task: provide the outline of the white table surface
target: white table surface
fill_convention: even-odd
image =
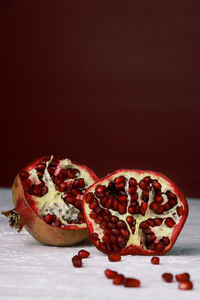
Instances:
[[[173,249],[165,255],[160,257],[161,261],[161,265],[152,265],[150,262],[151,257],[147,256],[124,256],[120,262],[109,262],[107,256],[100,252],[93,246],[89,240],[79,245],[71,247],[61,247],[45,246],[38,243],[24,230],[20,233],[9,227],[8,219],[0,214],[0,299],[52,299],[85,300],[150,299],[154,300],[177,299],[200,299],[200,200],[194,199],[189,199],[190,212],[186,223]],[[113,285],[111,280],[107,279],[104,274],[105,268],[110,268],[124,274],[126,276],[130,276],[135,277],[141,280],[141,288],[128,288]],[[170,272],[174,274],[185,272],[190,272],[194,287],[192,291],[182,291],[177,289],[177,282],[165,283],[161,278],[161,274],[165,272]],[[71,259],[81,249],[85,249],[91,252],[90,258],[83,260],[83,268],[75,268],[72,266]],[[0,189],[0,211],[12,208],[11,193],[11,189]]]

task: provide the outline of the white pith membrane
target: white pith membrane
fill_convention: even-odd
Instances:
[[[101,180],[101,183],[96,183],[87,193],[93,193],[95,197],[98,201],[99,207],[105,210],[109,210],[112,216],[115,216],[126,223],[128,229],[130,234],[127,242],[125,246],[120,249],[122,249],[132,245],[142,248],[147,251],[149,250],[145,244],[146,236],[143,231],[139,227],[141,223],[149,219],[154,219],[160,218],[163,220],[161,225],[157,226],[149,226],[149,230],[156,235],[156,239],[154,241],[155,244],[159,243],[163,237],[168,237],[171,242],[171,237],[175,227],[179,222],[182,215],[179,216],[177,212],[177,207],[181,207],[182,212],[184,208],[182,203],[174,189],[172,185],[168,181],[161,177],[153,173],[149,172],[123,171],[108,177],[110,178],[108,179]],[[152,184],[150,184],[152,188],[149,192],[149,200],[146,202],[148,205],[144,216],[139,213],[132,214],[128,212],[128,208],[131,203],[131,197],[129,193],[129,179],[133,178],[137,180],[137,188],[136,193],[138,193],[138,197],[137,201],[139,205],[140,205],[146,201],[142,201],[142,190],[139,186],[139,182],[148,176],[153,180],[157,180],[161,185],[161,195],[164,200],[161,204],[162,206],[169,201],[168,197],[165,193],[170,191],[176,195],[177,204],[160,214],[158,214],[152,210],[149,207],[152,202],[154,202],[154,198],[156,191],[152,186]],[[126,184],[124,188],[127,196],[127,206],[126,213],[121,214],[117,211],[111,208],[107,209],[100,202],[101,197],[99,197],[95,194],[95,190],[99,185],[107,188],[109,183],[112,182],[114,183],[114,180],[123,175],[126,179]],[[90,228],[93,228],[93,233],[98,233],[98,238],[96,242],[97,247],[102,241],[104,234],[104,229],[101,228],[99,223],[98,225],[93,218],[90,218],[90,214],[92,211],[95,212],[95,209],[90,209],[89,204],[86,199],[85,204],[85,212],[90,224]],[[126,219],[128,216],[132,216],[134,219],[134,233],[132,233],[131,228],[128,223]],[[166,225],[165,220],[169,217],[174,220],[175,224],[171,228]]]
[[[56,221],[60,221],[59,227],[63,228],[63,227],[75,225],[81,228],[87,227],[83,219],[82,222],[79,221],[78,216],[81,212],[82,215],[82,209],[79,209],[73,206],[73,204],[65,202],[64,197],[66,197],[66,192],[59,191],[59,186],[56,185],[49,173],[48,168],[51,164],[54,159],[52,155],[48,161],[42,161],[38,163],[46,164],[42,177],[38,178],[38,173],[36,168],[28,170],[29,175],[28,179],[30,179],[33,185],[38,185],[42,183],[48,188],[47,193],[42,196],[36,196],[31,193],[31,200],[33,200],[35,204],[35,207],[33,207],[42,218],[48,215],[52,216],[56,216]],[[73,165],[69,159],[64,159],[59,161],[54,172],[54,176],[58,175],[61,169],[69,169],[78,170],[77,175],[72,179],[68,178],[63,181],[68,186],[73,186],[74,181],[80,179],[84,179],[84,186],[81,188],[74,188],[74,189],[82,191],[82,194],[74,197],[82,202],[84,190],[89,186],[94,183],[94,179],[90,175],[85,169],[73,163]],[[49,224],[57,226],[56,225],[55,221]],[[23,185],[23,179],[22,182]]]

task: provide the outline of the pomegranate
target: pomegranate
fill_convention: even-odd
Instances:
[[[60,246],[76,244],[88,237],[88,232],[82,210],[82,204],[83,196],[87,188],[98,179],[92,170],[85,166],[72,163],[69,159],[60,160],[52,156],[45,156],[31,163],[19,172],[15,179],[12,189],[13,201],[15,208],[11,210],[2,212],[6,216],[10,218],[10,226],[16,228],[20,232],[23,227],[38,241],[45,244]]]
[[[188,213],[188,209],[187,202],[183,194],[173,182],[162,174],[154,171],[130,170],[123,170],[121,169],[95,182],[87,191],[84,195],[83,206],[84,213],[92,241],[99,250],[107,254],[118,252],[121,255],[134,254],[149,255],[160,255],[170,250],[174,244],[186,220]]]

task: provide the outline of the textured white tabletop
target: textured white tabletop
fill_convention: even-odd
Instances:
[[[188,219],[173,249],[168,253],[160,257],[161,261],[160,265],[152,265],[150,262],[151,257],[145,256],[123,256],[121,262],[109,262],[107,256],[100,252],[93,246],[89,240],[79,245],[71,247],[55,247],[42,245],[37,242],[24,230],[20,234],[15,230],[9,227],[8,220],[2,215],[0,215],[0,299],[56,299],[79,300],[91,300],[144,299],[161,300],[170,299],[174,300],[179,299],[200,299],[200,200],[189,199],[189,204],[190,210]],[[104,271],[107,267],[124,274],[126,276],[130,276],[135,277],[141,280],[141,288],[126,288],[122,286],[116,286],[104,276]],[[182,291],[177,289],[177,282],[165,283],[161,278],[161,274],[165,272],[170,272],[174,274],[185,272],[189,272],[194,285],[194,289],[190,291]],[[85,249],[89,250],[91,254],[88,259],[83,260],[83,268],[76,269],[72,266],[71,259],[80,249]],[[7,209],[13,208],[11,200],[11,189],[0,189],[0,211]]]

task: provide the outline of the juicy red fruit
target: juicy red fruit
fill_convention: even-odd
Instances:
[[[140,280],[133,278],[126,278],[124,282],[124,286],[127,287],[140,287]]]
[[[104,273],[105,273],[106,277],[109,279],[113,279],[118,273],[115,271],[108,269],[106,269]]]
[[[188,212],[187,202],[184,196],[177,186],[169,179],[160,173],[151,171],[131,170],[119,170],[99,180],[90,187],[85,194],[83,204],[85,220],[86,220],[92,241],[99,250],[107,254],[117,253],[121,255],[133,254],[152,255],[156,254],[160,255],[170,250],[174,244],[186,220]]]
[[[78,243],[88,237],[88,230],[83,216],[82,205],[83,197],[86,190],[89,186],[97,180],[96,175],[88,167],[73,163],[68,159],[59,159],[53,156],[46,156],[34,161],[21,170],[15,179],[12,190],[13,198],[13,202],[16,207],[12,210],[1,212],[6,216],[10,218],[10,225],[20,231],[25,227],[32,236],[37,240],[43,243],[53,245],[70,245]]]

